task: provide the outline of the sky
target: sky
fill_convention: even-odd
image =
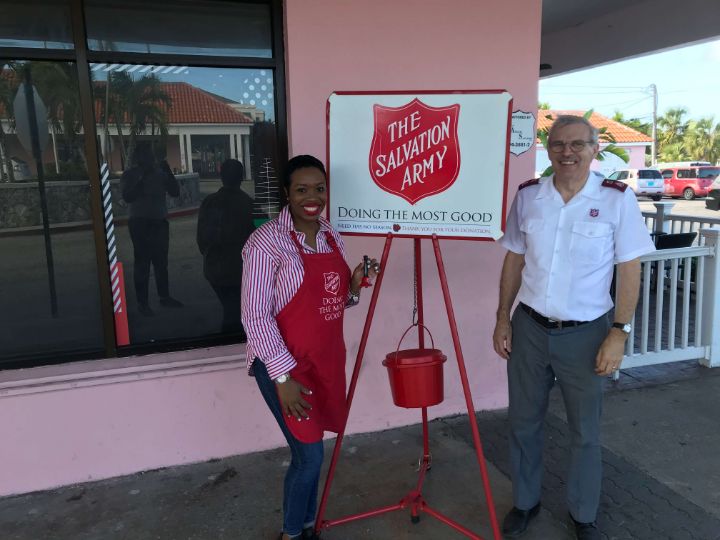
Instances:
[[[593,110],[606,116],[612,116],[618,109],[627,118],[638,118],[646,122],[652,120],[652,100],[649,85],[656,84],[658,93],[658,117],[670,108],[683,107],[688,110],[687,118],[714,117],[715,122],[720,122],[720,39],[618,62],[565,75],[542,79],[539,86],[539,102],[548,102],[553,109]]]

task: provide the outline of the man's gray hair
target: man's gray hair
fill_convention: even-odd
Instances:
[[[593,143],[598,143],[599,131],[588,120],[581,116],[571,115],[560,115],[555,120],[549,130],[547,139],[552,140],[552,135],[555,130],[569,125],[578,124],[586,125],[590,133],[590,137]]]

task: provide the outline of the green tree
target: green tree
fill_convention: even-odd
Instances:
[[[664,147],[670,145],[675,145],[682,142],[683,136],[688,124],[684,118],[687,113],[685,108],[680,107],[668,109],[665,114],[659,117],[657,121],[658,128],[658,139],[659,155],[663,152]]]
[[[643,122],[637,118],[625,118],[622,112],[616,110],[612,118],[615,121],[627,126],[648,136],[652,136],[652,122]]]
[[[598,138],[600,143],[606,143],[606,147],[602,147],[595,159],[599,161],[604,161],[608,155],[612,154],[618,157],[625,163],[629,163],[629,154],[624,150],[616,145],[616,140],[612,134],[608,132],[606,127],[599,128],[599,136]],[[537,129],[537,135],[544,147],[548,152],[548,142],[549,128]],[[583,117],[589,121],[594,111],[591,109],[584,113]],[[546,177],[554,171],[551,165],[541,174]],[[544,116],[551,121],[555,118],[550,114]]]
[[[713,118],[701,118],[698,120],[691,120],[689,121],[683,137],[683,144],[690,159],[705,160],[709,160],[713,150],[713,146],[717,144],[717,140],[714,137]]]
[[[123,157],[123,169],[131,164],[138,137],[146,132],[148,125],[151,129],[151,135],[155,135],[156,128],[162,138],[167,138],[167,112],[172,105],[172,99],[162,88],[160,79],[154,74],[144,76],[135,80],[132,75],[126,72],[115,72],[110,75],[107,83],[110,87],[104,111],[108,119],[112,118],[117,131]],[[127,140],[124,131],[123,126],[127,126]]]
[[[79,84],[75,66],[68,62],[28,62],[23,69],[31,69],[32,80],[47,109],[48,121],[51,130],[57,134],[62,134],[62,144],[64,148],[68,166],[63,168],[71,171],[80,169],[87,172],[87,164],[82,137],[82,113],[79,95]]]
[[[548,102],[542,102],[538,103],[538,109],[541,110],[547,110],[551,109],[550,103]]]

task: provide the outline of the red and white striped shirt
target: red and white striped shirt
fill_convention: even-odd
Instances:
[[[291,370],[297,364],[281,336],[275,317],[290,301],[298,290],[304,278],[304,267],[291,233],[295,230],[289,210],[285,207],[277,218],[264,224],[250,236],[242,251],[243,261],[241,304],[242,321],[247,337],[246,351],[249,371],[255,358],[263,360],[271,380]],[[332,249],[326,240],[325,231],[330,231],[343,257],[345,253],[344,244],[338,232],[332,229],[328,221],[319,217],[320,228],[316,238],[317,251],[305,245],[305,235],[297,231],[298,240],[305,253],[331,253]],[[349,301],[347,305],[354,305]]]

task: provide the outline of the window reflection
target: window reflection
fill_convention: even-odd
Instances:
[[[67,62],[15,61],[0,65],[0,358],[65,350],[102,350],[102,332],[96,262],[89,200],[89,185],[75,64]],[[30,106],[35,110],[38,126],[36,146],[41,152],[33,151],[33,137],[26,120]]]
[[[231,333],[242,337],[242,331],[235,320],[233,305],[239,308],[240,250],[253,227],[279,212],[273,74],[268,70],[94,64],[90,66],[94,82],[95,110],[101,160],[108,171],[114,226],[116,255],[125,275],[122,291],[127,308],[129,344],[190,338],[211,334]],[[221,175],[224,164],[233,170],[231,174]]]
[[[0,5],[0,47],[18,47],[52,49],[73,49],[73,41],[70,26],[70,14],[68,4],[65,0],[33,0],[11,1],[4,0]]]
[[[120,3],[109,3],[105,0],[87,0],[85,4],[88,35],[88,45],[91,50],[128,52],[268,58],[272,57],[270,8],[268,4],[231,2],[220,0],[127,0]]]

